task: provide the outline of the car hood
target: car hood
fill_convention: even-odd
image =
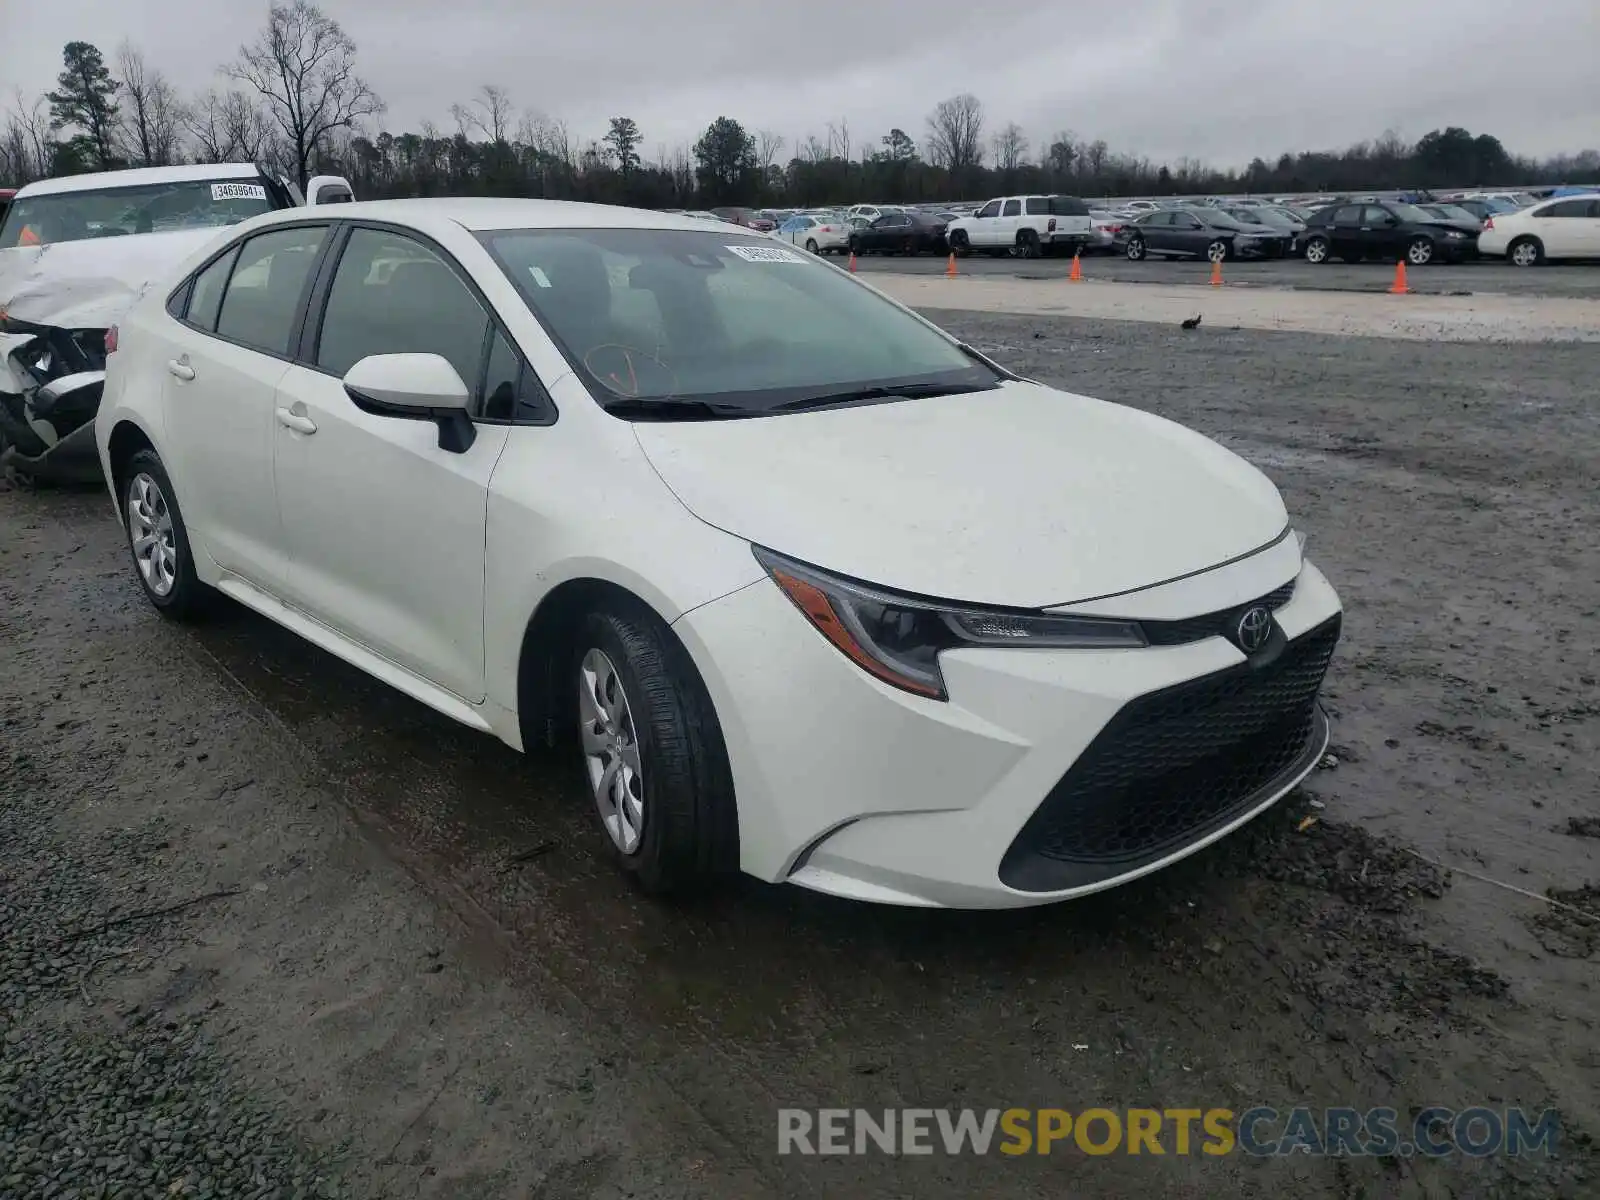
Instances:
[[[1182,426],[1137,410],[1024,382],[1009,382],[994,391],[730,421],[635,423],[635,436],[664,481],[695,516],[732,534],[834,572],[923,596],[1020,607],[1048,607],[1140,589],[1217,566],[1263,547],[1284,533],[1288,516],[1275,486],[1237,455]]]
[[[105,328],[119,320],[153,280],[159,279],[227,230],[209,227],[99,239],[90,239],[0,250],[0,307],[21,321],[67,328]]]

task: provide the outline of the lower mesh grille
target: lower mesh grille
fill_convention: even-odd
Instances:
[[[1007,852],[999,873],[1004,883],[1023,890],[1061,890],[1126,873],[1205,836],[1263,799],[1321,749],[1327,728],[1316,699],[1340,634],[1339,617],[1284,645],[1269,661],[1245,664],[1133,700],[1118,713],[1047,796]]]

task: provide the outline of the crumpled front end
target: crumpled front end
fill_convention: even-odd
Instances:
[[[94,421],[102,395],[105,371],[105,329],[73,329],[35,324],[8,317],[0,321],[0,469],[6,476],[27,481],[97,481],[101,474],[94,439]]]

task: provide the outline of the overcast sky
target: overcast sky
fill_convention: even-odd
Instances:
[[[773,5],[706,0],[332,0],[323,6],[357,42],[360,71],[389,105],[381,126],[397,133],[430,118],[450,131],[449,108],[486,82],[503,85],[517,106],[561,117],[583,139],[601,135],[609,115],[631,114],[642,126],[647,152],[690,142],[719,114],[785,137],[788,147],[845,120],[856,147],[898,125],[923,143],[928,110],[946,96],[969,90],[984,103],[988,133],[1013,120],[1024,128],[1035,152],[1059,129],[1162,161],[1187,156],[1231,166],[1291,149],[1338,147],[1394,129],[1410,140],[1447,123],[1496,134],[1512,152],[1540,155],[1600,146],[1600,0],[1031,0],[1016,7],[966,0],[821,0]],[[109,59],[126,36],[186,91],[203,89],[266,15],[263,0],[2,0],[0,84],[34,94],[53,87],[62,43],[80,38],[97,44]]]

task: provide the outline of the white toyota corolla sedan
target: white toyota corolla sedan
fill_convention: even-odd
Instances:
[[[1304,549],[1273,483],[1230,451],[1166,419],[1023,380],[838,268],[750,231],[689,217],[544,201],[432,199],[270,214],[236,226],[133,308],[112,336],[96,441],[141,586],[162,614],[188,618],[221,592],[443,713],[520,749],[570,737],[594,798],[598,835],[648,890],[681,890],[734,870],[858,899],[927,906],[1015,907],[1067,898],[1142,876],[1221,837],[1273,804],[1316,765],[1329,734],[1317,696],[1340,632],[1341,604]]]

